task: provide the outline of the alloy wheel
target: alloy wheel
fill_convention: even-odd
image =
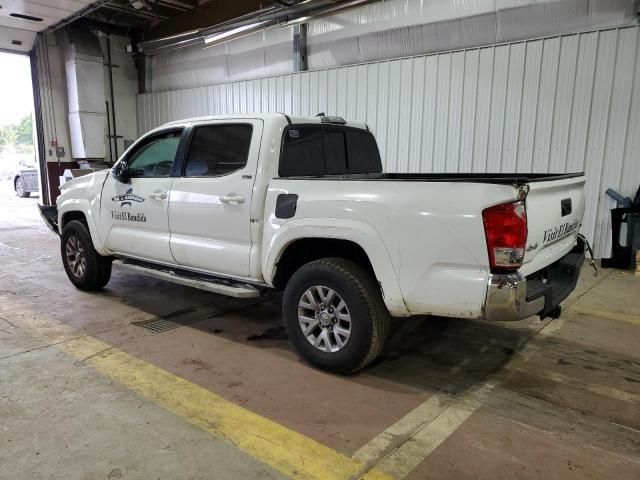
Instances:
[[[75,235],[69,236],[65,247],[67,263],[72,273],[75,277],[80,278],[84,275],[86,268],[86,255],[85,250],[81,242]]]
[[[329,353],[334,353],[343,349],[347,344],[350,338],[352,330],[352,322],[348,306],[338,292],[326,286],[318,285],[309,288],[304,292],[298,303],[298,322],[303,334],[312,345],[318,350]]]

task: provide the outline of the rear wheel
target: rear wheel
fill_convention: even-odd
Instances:
[[[30,197],[30,192],[26,191],[26,187],[24,181],[21,177],[18,177],[15,181],[15,190],[17,195],[22,198],[26,198]]]
[[[61,239],[61,254],[64,267],[69,279],[77,288],[88,291],[100,289],[108,283],[111,274],[112,258],[99,255],[93,246],[87,226],[82,221],[72,220],[64,226]]]
[[[353,262],[339,258],[327,258],[308,263],[300,268],[289,280],[283,298],[283,314],[289,337],[294,348],[307,362],[321,369],[343,374],[354,373],[370,364],[380,353],[388,336],[390,317],[382,300],[380,291],[372,275]]]

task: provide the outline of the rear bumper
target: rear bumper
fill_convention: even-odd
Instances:
[[[37,204],[40,211],[40,214],[44,221],[47,226],[55,233],[59,235],[58,220],[58,211],[56,206],[48,206]]]
[[[542,318],[555,315],[556,310],[575,288],[585,256],[585,247],[582,240],[578,238],[578,243],[574,249],[562,258],[545,268],[525,278],[520,272],[504,274],[490,274],[488,282],[487,295],[484,313],[484,319],[494,321],[514,321],[524,319],[533,315],[538,315]]]

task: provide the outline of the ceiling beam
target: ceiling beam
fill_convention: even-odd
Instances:
[[[179,33],[218,24],[223,22],[258,10],[262,8],[264,0],[219,0],[208,2],[186,13],[180,15],[170,20],[151,28],[145,37],[149,39],[173,35]],[[179,0],[162,0],[174,2]]]
[[[173,0],[155,0],[154,3],[157,4],[162,4],[168,7],[171,7],[182,10],[187,11],[194,9],[198,6],[197,1]]]
[[[108,34],[114,34],[129,37],[134,35],[141,30],[142,25],[140,24],[127,26],[120,23],[113,23],[112,19],[107,17],[105,18],[98,14],[91,14],[74,22],[73,26],[86,30],[97,30],[102,31]],[[137,20],[144,22],[141,18]]]
[[[111,3],[103,5],[103,9],[107,9],[125,13],[134,16],[150,19],[165,20],[169,20],[170,17],[166,15],[162,15],[153,11],[149,11],[144,9],[135,9],[127,4],[125,5],[119,5]]]

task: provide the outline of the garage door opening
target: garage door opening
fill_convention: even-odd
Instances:
[[[29,57],[25,55],[0,52],[0,69],[3,73],[0,77],[0,143],[0,211],[4,212],[3,216],[15,216],[18,222],[24,208],[32,208],[41,196],[38,165],[34,137],[35,128],[33,118],[33,95]]]

